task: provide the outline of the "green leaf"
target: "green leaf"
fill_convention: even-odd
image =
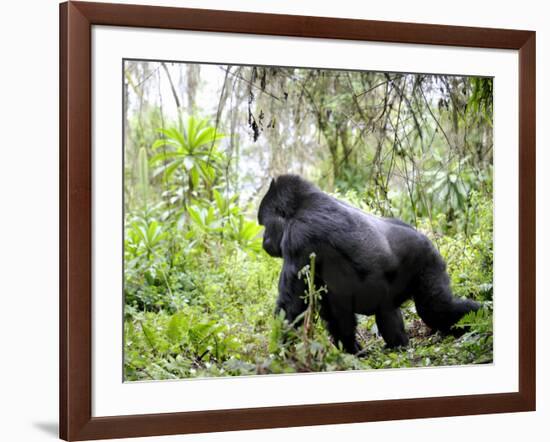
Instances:
[[[197,169],[198,168],[193,167],[190,171],[191,180],[194,188],[198,187],[199,183],[199,173]]]
[[[158,129],[159,132],[163,134],[169,138],[174,140],[178,143],[178,147],[180,147],[184,149],[188,148],[188,145],[183,135],[179,132],[177,128],[173,127],[166,129]]]
[[[161,152],[156,154],[151,157],[149,161],[152,165],[159,162],[163,162],[173,160],[171,159],[176,158],[181,155],[180,153],[171,151],[169,152]]]
[[[209,148],[213,143],[214,143],[226,137],[224,134],[220,133],[213,127],[208,127],[202,131],[194,141],[193,143],[196,149],[197,148],[207,144]]]
[[[154,330],[147,325],[142,321],[140,321],[140,323],[142,330],[147,342],[153,351],[153,353],[156,349],[157,338],[154,332]]]
[[[213,191],[213,195],[217,206],[219,211],[223,216],[226,212],[226,204],[224,199],[220,192],[218,190],[214,189]]]
[[[151,146],[151,148],[155,150],[161,147],[169,146],[179,148],[183,147],[180,144],[175,141],[170,139],[161,138],[156,140],[155,140]]]
[[[188,207],[188,212],[191,218],[194,222],[200,226],[204,227],[205,224],[202,217],[201,211],[199,208],[193,207]]]
[[[187,315],[182,312],[180,312],[173,315],[170,320],[166,332],[167,336],[173,344],[177,344],[181,343],[183,337],[187,330],[188,325],[187,320]]]

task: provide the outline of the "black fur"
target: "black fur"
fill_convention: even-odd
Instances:
[[[280,276],[277,309],[283,309],[290,323],[306,308],[303,299],[306,284],[296,274],[306,265],[312,252],[316,254],[316,283],[328,287],[321,302],[321,314],[333,339],[341,343],[346,351],[354,353],[360,350],[355,337],[356,321],[355,314],[375,315],[379,331],[389,347],[403,346],[409,344],[399,306],[406,300],[412,298],[415,302],[418,314],[430,328],[449,334],[453,325],[468,312],[479,309],[479,304],[471,300],[453,297],[445,262],[427,237],[401,220],[377,217],[359,210],[324,193],[312,184],[295,175],[283,175],[273,180],[259,207],[258,220],[265,228],[263,247],[271,256],[283,258],[283,268]]]

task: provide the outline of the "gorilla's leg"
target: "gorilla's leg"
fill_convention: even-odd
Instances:
[[[378,329],[386,343],[390,348],[408,345],[408,337],[405,330],[401,309],[399,308],[388,310],[383,310],[377,311],[375,316]]]
[[[333,294],[329,292],[324,294],[321,303],[320,315],[326,323],[328,330],[334,341],[335,345],[341,343],[345,351],[352,354],[359,352],[361,348],[357,342],[356,337],[356,318],[352,308],[352,302],[338,302],[338,298]]]
[[[413,289],[413,297],[417,311],[422,320],[431,328],[440,331],[445,334],[453,332],[452,327],[466,314],[472,311],[476,311],[480,308],[480,304],[472,300],[459,298],[452,295],[449,278],[443,264],[427,271],[423,272],[416,285]]]

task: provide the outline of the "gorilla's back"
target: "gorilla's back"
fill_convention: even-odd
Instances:
[[[298,214],[297,219],[309,223],[316,219],[322,233],[316,238],[318,246],[316,250],[323,278],[331,290],[331,284],[335,292],[347,292],[356,299],[358,312],[369,313],[377,306],[384,302],[384,298],[393,299],[392,294],[403,291],[425,263],[424,257],[427,248],[433,247],[426,237],[411,226],[398,219],[381,217],[370,214],[326,194],[315,194],[317,201],[308,203],[304,209],[307,219]],[[323,261],[332,264],[323,267]]]

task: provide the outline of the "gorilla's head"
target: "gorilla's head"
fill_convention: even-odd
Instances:
[[[281,175],[271,181],[270,187],[260,203],[258,214],[258,218],[259,224],[265,226],[263,245],[264,250],[270,255],[274,257],[282,257],[282,242],[285,228],[288,222],[294,216],[305,196],[314,188],[312,184],[295,175]]]
[[[274,257],[282,257],[282,250],[281,245],[285,224],[285,219],[284,212],[281,210],[276,179],[273,179],[267,192],[260,204],[258,214],[258,218],[259,224],[265,227],[263,238],[263,248],[268,254]]]

